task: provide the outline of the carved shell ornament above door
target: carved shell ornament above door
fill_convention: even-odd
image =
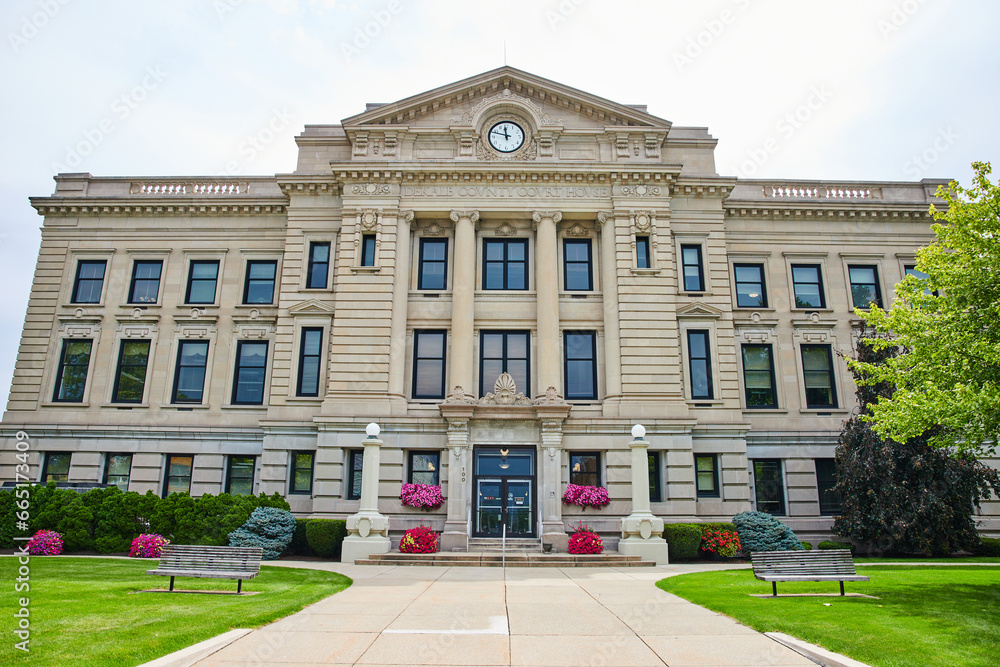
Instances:
[[[532,405],[532,401],[523,394],[517,392],[515,381],[512,376],[505,372],[498,377],[494,387],[494,392],[486,394],[480,401],[480,405],[512,405],[523,406]]]

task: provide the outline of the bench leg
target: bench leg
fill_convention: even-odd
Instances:
[[[242,581],[240,578],[238,581],[238,588],[237,593],[239,594],[241,593],[241,589]]]
[[[843,596],[845,595],[844,582],[842,581],[840,581],[840,595]]]
[[[171,593],[174,589],[174,576],[171,576],[170,578],[169,591],[171,591]]]
[[[776,582],[772,582],[772,594],[773,596],[777,596],[776,586]]]

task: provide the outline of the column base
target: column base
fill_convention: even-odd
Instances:
[[[663,538],[650,538],[644,539],[640,537],[628,537],[620,540],[618,544],[618,550],[620,554],[627,555],[636,555],[640,556],[642,560],[655,562],[657,566],[663,566],[668,564],[668,546],[666,542]]]
[[[366,538],[359,535],[350,535],[344,538],[342,546],[342,555],[341,562],[353,564],[356,560],[369,558],[372,554],[381,554],[388,553],[391,549],[391,540],[387,537],[376,535],[370,535]]]
[[[568,535],[562,522],[543,522],[542,527],[542,536],[541,540],[543,545],[550,544],[552,553],[566,553],[568,550]]]
[[[468,524],[464,521],[446,521],[443,531],[440,538],[440,552],[461,551],[468,551]]]

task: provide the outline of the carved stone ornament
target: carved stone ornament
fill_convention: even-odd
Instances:
[[[424,236],[440,236],[444,234],[444,229],[436,222],[432,222],[430,225],[423,229],[422,234]]]
[[[550,219],[555,223],[559,223],[562,219],[562,215],[561,211],[536,211],[532,213],[532,221],[537,224],[546,218]]]
[[[578,222],[566,231],[567,236],[578,237],[588,237],[591,232]]]
[[[377,225],[379,216],[377,209],[363,209],[359,216],[359,221],[363,230],[368,231],[374,231]]]
[[[506,222],[501,225],[495,229],[495,235],[503,237],[514,236],[518,231],[509,223]]]
[[[480,214],[478,210],[452,210],[449,216],[452,222],[458,223],[461,219],[466,218],[470,220],[474,223],[478,222],[480,218]]]
[[[647,211],[640,211],[635,214],[633,218],[636,231],[643,232],[647,231],[650,227],[652,222],[652,217]]]
[[[517,392],[514,380],[508,373],[504,372],[498,378],[494,387],[494,392],[488,393],[479,401],[479,405],[486,406],[529,406],[534,405],[532,401],[522,393]]]
[[[478,160],[485,161],[510,162],[517,161],[531,161],[537,159],[537,141],[533,139],[526,141],[524,145],[519,149],[511,153],[501,153],[488,146],[480,137],[476,143],[476,156]]]
[[[404,223],[412,229],[415,227],[415,215],[414,211],[410,210],[401,211],[401,216]]]
[[[468,125],[473,123],[480,110],[497,102],[506,102],[511,101],[518,102],[533,110],[540,120],[543,125],[552,124],[551,116],[543,111],[541,107],[529,98],[520,96],[506,88],[503,91],[480,101],[476,106],[463,114],[462,123]]]
[[[352,186],[352,194],[373,196],[374,195],[387,195],[391,194],[391,188],[389,184],[368,183],[364,184],[356,184]]]
[[[444,402],[446,404],[475,404],[477,400],[467,397],[462,387],[456,385],[449,396],[448,396]]]
[[[560,405],[565,404],[565,399],[560,395],[555,387],[551,386],[545,391],[545,396],[535,400],[535,403],[541,405]]]
[[[621,191],[623,196],[639,197],[654,196],[660,196],[660,186],[650,186],[639,184],[641,185],[629,186],[631,185],[622,186]]]

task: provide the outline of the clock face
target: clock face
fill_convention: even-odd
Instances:
[[[524,144],[525,136],[523,129],[518,124],[511,121],[501,121],[494,124],[490,129],[488,133],[488,141],[490,145],[499,152],[510,153],[519,149]]]

